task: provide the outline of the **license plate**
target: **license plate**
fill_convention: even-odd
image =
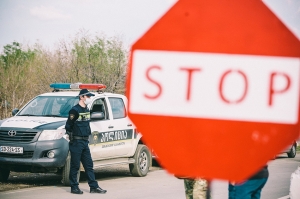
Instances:
[[[0,152],[3,153],[8,153],[19,154],[23,154],[23,147],[19,147],[7,146],[0,146]]]

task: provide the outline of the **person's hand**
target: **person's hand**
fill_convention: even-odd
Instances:
[[[69,142],[70,141],[69,136],[70,135],[66,134],[62,137],[64,138]]]

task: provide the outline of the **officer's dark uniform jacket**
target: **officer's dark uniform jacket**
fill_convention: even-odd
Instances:
[[[72,108],[69,112],[69,116],[65,127],[68,132],[73,132],[73,136],[76,136],[87,137],[91,134],[90,123],[90,112],[88,108],[83,108],[78,104]]]

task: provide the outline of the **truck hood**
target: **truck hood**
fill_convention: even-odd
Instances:
[[[67,118],[54,117],[41,117],[23,116],[15,116],[5,120],[1,125],[1,127],[6,127],[25,128],[34,128],[43,125],[56,122],[65,121],[66,121]]]

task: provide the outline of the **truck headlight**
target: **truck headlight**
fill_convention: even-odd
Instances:
[[[55,130],[43,130],[38,140],[40,141],[49,140],[56,140],[62,138],[65,134],[66,130],[64,129],[59,129]]]

